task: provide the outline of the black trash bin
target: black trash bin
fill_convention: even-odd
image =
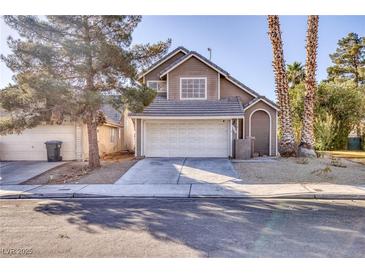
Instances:
[[[61,141],[51,140],[53,141],[49,141],[45,142],[46,147],[47,151],[47,156],[48,162],[53,162],[62,161],[62,156],[60,155],[60,151],[62,143]]]

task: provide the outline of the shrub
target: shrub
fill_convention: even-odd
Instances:
[[[315,135],[315,139],[316,141],[315,146],[317,150],[331,150],[335,149],[334,141],[336,138],[336,133],[338,125],[338,123],[334,120],[333,116],[327,113],[325,113],[315,118],[314,129]]]
[[[324,150],[337,149],[345,149],[347,144],[348,135],[360,122],[365,116],[365,87],[356,87],[353,83],[347,82],[342,83],[330,82],[322,82],[318,88],[315,110],[316,119],[315,126],[316,148]]]

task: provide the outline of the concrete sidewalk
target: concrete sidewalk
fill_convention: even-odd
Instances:
[[[338,199],[365,200],[365,185],[360,185],[356,186],[350,185],[320,184],[261,184],[249,185],[230,183],[217,185],[215,184],[193,184],[171,185],[163,184],[147,185],[143,184],[123,185],[112,184],[108,185],[79,185],[75,184],[61,185],[4,185],[0,186],[0,199],[53,198],[63,198],[118,197],[165,197],[188,198],[216,197],[220,198],[271,198],[294,199]]]

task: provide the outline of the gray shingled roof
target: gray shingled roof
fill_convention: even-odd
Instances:
[[[116,124],[121,124],[121,113],[116,110],[115,109],[111,104],[103,104],[101,108],[102,112],[103,112],[107,119],[107,121],[109,121]]]
[[[146,116],[144,117],[153,116],[180,117],[189,116],[207,116],[205,117],[214,116],[243,116],[243,109],[241,103],[237,97],[233,97],[228,99],[224,99],[216,101],[208,100],[203,100],[173,101],[164,99],[164,98],[157,97],[148,107],[146,107],[142,113],[135,113],[130,116]]]

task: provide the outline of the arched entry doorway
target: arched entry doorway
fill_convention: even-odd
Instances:
[[[265,155],[270,156],[271,140],[271,116],[269,112],[263,109],[258,109],[251,113],[250,118],[250,136],[255,137],[254,146],[254,152],[259,154],[261,156]]]

